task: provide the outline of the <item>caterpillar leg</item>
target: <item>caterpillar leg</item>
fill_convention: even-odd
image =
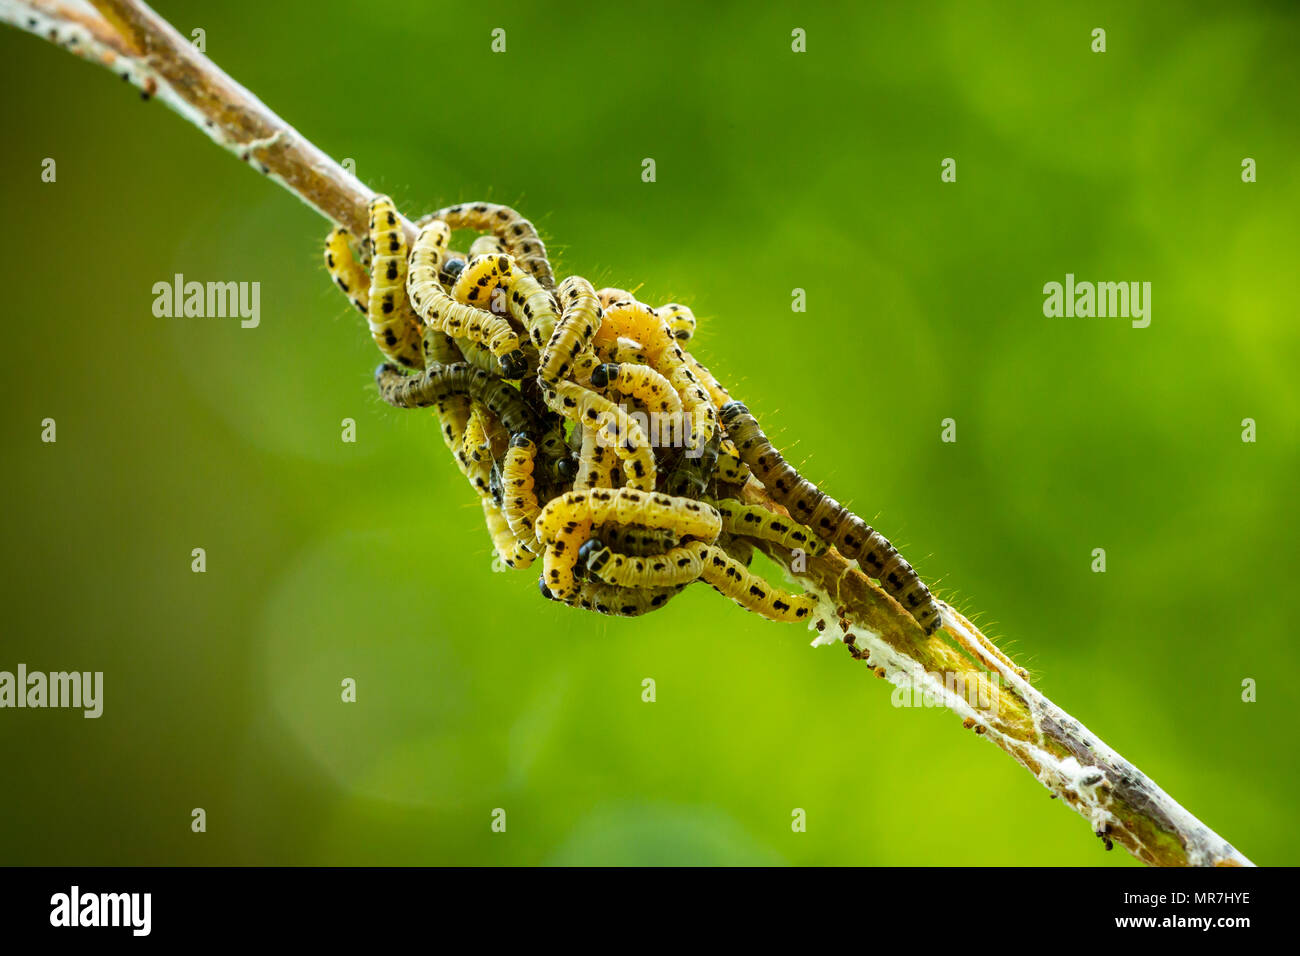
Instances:
[[[932,634],[940,626],[940,608],[927,587],[912,568],[885,537],[799,474],[774,447],[745,405],[733,401],[721,410],[722,421],[742,458],[773,498],[785,507],[795,519],[805,524],[824,540],[836,546],[844,557],[858,561],[865,572],[881,581],[881,586],[909,612],[927,634]]]

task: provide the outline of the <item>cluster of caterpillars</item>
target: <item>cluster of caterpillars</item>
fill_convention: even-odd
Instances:
[[[752,415],[685,348],[697,325],[691,309],[676,302],[652,308],[622,289],[597,289],[578,275],[558,282],[533,224],[508,207],[487,203],[456,204],[422,218],[411,248],[392,200],[379,195],[370,204],[368,236],[356,238],[340,227],[327,236],[324,261],[333,280],[367,320],[372,338],[387,360],[375,372],[380,394],[390,406],[434,409],[447,448],[479,497],[497,558],[509,568],[528,568],[541,558],[540,591],[547,598],[609,615],[634,616],[658,609],[693,581],[705,582],[743,607],[776,621],[808,620],[816,598],[775,587],[748,569],[755,545],[767,542],[814,556],[833,546],[878,580],[930,634],[938,627],[939,607],[914,571],[880,534],[798,474],[765,437]],[[758,482],[790,517],[739,500],[747,482]],[[476,233],[466,253],[451,249],[455,233]]]

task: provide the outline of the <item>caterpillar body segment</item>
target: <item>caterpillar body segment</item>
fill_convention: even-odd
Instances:
[[[469,419],[462,437],[461,455],[467,466],[467,476],[473,486],[481,496],[487,499],[495,499],[491,486],[491,475],[494,462],[488,430],[487,416],[491,414],[479,400],[472,400]]]
[[[793,518],[805,524],[824,540],[836,546],[844,557],[858,561],[864,571],[881,582],[882,587],[910,613],[927,634],[932,634],[940,626],[940,608],[927,587],[912,568],[885,537],[799,474],[775,448],[744,405],[734,402],[723,407],[722,420],[741,457],[776,501],[785,506]]]
[[[682,412],[681,400],[670,382],[654,369],[646,365],[616,364],[611,363],[596,367],[591,377],[591,386],[597,389],[616,388],[620,394],[635,399],[649,412],[668,417],[679,417]]]
[[[479,400],[500,422],[509,433],[532,432],[536,429],[534,414],[518,390],[490,375],[465,363],[456,363],[448,366],[433,366],[416,375],[404,375],[391,364],[381,365],[375,372],[381,397],[386,403],[401,408],[413,408],[437,406],[451,396],[462,395]]]
[[[591,517],[576,516],[559,525],[553,534],[544,541],[538,541],[544,546],[543,569],[543,582],[557,600],[568,602],[578,594],[579,583],[576,573],[579,549],[590,536],[592,524]]]
[[[748,567],[752,562],[754,551],[754,543],[744,538],[724,533],[719,536],[717,544],[726,554],[743,566]]]
[[[436,220],[423,229],[417,238],[411,269],[407,281],[407,291],[413,306],[429,327],[456,338],[467,338],[486,346],[500,362],[504,378],[520,378],[527,373],[527,362],[518,337],[506,319],[474,306],[459,302],[444,290],[439,280],[442,260],[436,230]],[[477,261],[481,267],[490,271],[509,259],[503,257],[484,257]],[[469,265],[459,269],[453,288],[458,287],[469,270]]]
[[[362,315],[369,315],[369,277],[363,267],[356,259],[352,250],[351,233],[343,227],[336,227],[327,236],[324,249],[324,262],[331,279]]]
[[[618,553],[605,545],[600,539],[593,538],[584,544],[579,552],[579,560],[585,560],[588,572],[608,584],[628,588],[667,587],[689,584],[699,579],[703,570],[703,557],[709,546],[697,543],[676,547],[664,552],[643,556],[630,556]]]
[[[514,274],[512,259],[504,254],[473,256],[459,273],[451,289],[452,298],[461,303],[500,315],[504,310],[495,308],[493,300],[497,290],[507,287]]]
[[[578,424],[594,430],[598,438],[609,446],[623,463],[623,469],[628,485],[641,490],[653,490],[656,479],[656,463],[648,439],[640,425],[619,406],[589,389],[571,382],[559,381],[546,389],[547,403],[551,408]]]
[[[482,506],[485,520],[498,560],[511,569],[523,569],[532,565],[536,556],[525,544],[514,535],[500,508],[489,498],[482,498]]]
[[[534,533],[535,522],[541,510],[536,490],[535,472],[537,447],[525,434],[521,433],[512,437],[504,457],[501,470],[503,486],[502,513],[514,538],[529,551],[535,554],[541,550]]]
[[[376,196],[369,204],[369,236],[372,252],[367,314],[368,323],[373,340],[382,352],[395,362],[409,369],[423,368],[422,328],[406,299],[407,251],[404,231],[391,200],[385,196]]]
[[[699,384],[704,388],[715,408],[720,410],[723,406],[732,401],[731,396],[710,371],[689,353],[684,353],[685,362],[691,370]]]
[[[620,337],[612,349],[605,350],[610,363],[617,364],[630,364],[648,366],[648,360],[643,346],[638,342],[630,338]]]
[[[467,255],[472,258],[484,255],[506,254],[506,247],[496,235],[480,235],[472,242]]]
[[[770,620],[781,622],[809,621],[818,603],[811,595],[796,595],[770,584],[716,546],[707,546],[697,543],[689,546],[701,549],[702,568],[701,577],[715,589],[741,606]]]
[[[810,529],[791,520],[759,506],[744,504],[734,498],[710,501],[722,517],[723,532],[730,535],[774,542],[790,550],[800,549],[810,556],[816,556],[825,552],[828,546]]]
[[[579,581],[577,592],[566,603],[583,609],[610,616],[635,617],[660,609],[681,591],[681,587],[669,588],[631,589],[613,587],[603,582]],[[543,596],[551,600],[558,600],[547,588],[544,577],[539,579],[539,587]]]
[[[693,538],[712,543],[721,531],[721,517],[715,509],[702,502],[624,487],[617,489],[596,489],[569,492],[553,499],[544,506],[535,524],[535,534],[540,542],[550,542],[561,528],[583,518],[597,525],[612,523],[673,531],[678,539]]]
[[[665,320],[673,337],[681,342],[689,341],[693,336],[697,327],[697,321],[692,310],[687,306],[676,303],[670,303],[658,307],[656,310]]]
[[[551,293],[526,271],[516,268],[506,291],[506,305],[510,315],[526,329],[531,344],[540,354],[553,332],[558,319],[556,305]]]
[[[588,352],[602,321],[602,309],[597,296],[589,281],[577,276],[571,276],[562,281],[556,293],[561,309],[560,319],[554,323],[548,335],[542,322],[538,324],[538,337],[546,336],[540,362],[539,374],[543,382],[554,383],[568,376],[581,356]]]
[[[554,278],[544,245],[540,239],[533,224],[510,207],[491,203],[477,202],[459,204],[436,211],[420,221],[434,218],[444,220],[453,229],[468,229],[480,232],[490,232],[500,240],[505,247],[505,251],[513,257],[547,289],[555,288]]]
[[[607,308],[616,302],[629,301],[634,299],[633,294],[629,291],[620,288],[612,287],[606,287],[598,290],[597,295],[602,308]]]
[[[730,440],[724,440],[721,446],[715,468],[715,478],[720,482],[743,486],[747,481],[750,475],[750,470],[739,457]]]
[[[643,556],[657,554],[673,548],[677,542],[677,537],[673,531],[666,529],[655,529],[634,525],[625,525],[614,523],[607,523],[594,526],[594,535],[607,547],[620,554],[635,556]]]
[[[600,487],[609,488],[613,487],[614,470],[613,466],[614,452],[599,439],[595,430],[587,427],[580,427],[574,430],[582,436],[578,456],[577,471],[573,479],[573,490],[577,491]]]

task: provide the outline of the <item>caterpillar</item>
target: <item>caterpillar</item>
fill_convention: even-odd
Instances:
[[[689,544],[646,556],[630,556],[617,553],[605,545],[600,539],[591,538],[581,546],[578,553],[579,562],[585,561],[588,572],[608,584],[628,588],[667,587],[689,584],[699,579],[703,570],[703,558],[709,546],[696,543],[698,549]]]
[[[353,255],[350,232],[341,226],[330,231],[325,241],[324,256],[326,268],[332,280],[355,307],[364,315],[368,315],[369,287],[369,278],[364,269]]]
[[[701,448],[717,427],[717,412],[707,392],[700,383],[687,363],[685,354],[671,335],[664,320],[646,305],[633,300],[616,302],[605,309],[604,320],[596,334],[595,341],[607,348],[615,347],[620,337],[631,338],[642,344],[649,364],[666,377],[678,393],[691,430],[690,445],[692,449]]]
[[[580,585],[575,571],[580,547],[589,538],[593,522],[589,514],[584,514],[583,509],[576,509],[568,519],[554,528],[553,532],[544,538],[538,533],[539,543],[544,545],[543,569],[542,577],[547,588],[557,600],[567,602],[577,595]],[[539,528],[542,520],[539,515],[538,522]]]
[[[734,499],[710,500],[721,516],[723,533],[761,540],[771,541],[791,550],[801,549],[809,556],[817,556],[826,551],[827,545],[810,529],[759,506],[748,505]]]
[[[712,543],[721,531],[721,517],[715,508],[702,502],[624,487],[617,489],[595,489],[569,492],[553,499],[542,508],[535,524],[535,534],[540,543],[552,541],[559,529],[576,521],[585,520],[598,525],[612,523],[672,531],[679,538],[693,538]]]
[[[481,402],[476,399],[471,400],[469,420],[462,436],[461,459],[466,462],[466,473],[471,483],[482,497],[495,498],[490,487],[492,467],[494,463],[486,418],[489,413]]]
[[[806,594],[796,595],[770,584],[724,552],[721,548],[697,543],[690,547],[703,548],[701,577],[716,590],[742,607],[773,621],[792,622],[809,619],[817,605],[816,599]]]
[[[506,302],[509,313],[527,330],[532,345],[540,353],[553,332],[557,319],[556,306],[551,292],[546,289],[529,273],[515,269],[506,290]]]
[[[406,278],[409,297],[414,308],[430,327],[455,337],[465,337],[487,346],[500,362],[504,378],[522,378],[527,373],[527,362],[518,337],[506,319],[475,307],[458,302],[444,290],[439,280],[446,240],[446,224],[436,219],[424,227],[417,237],[412,253],[410,271]],[[484,257],[491,262],[477,259],[475,268],[498,269],[509,263],[507,257]],[[457,286],[471,266],[461,267],[456,279]]]
[[[674,338],[682,342],[688,341],[692,338],[697,327],[697,321],[692,310],[687,306],[676,303],[669,303],[659,307],[655,310],[665,319]]]
[[[593,372],[590,380],[593,388],[602,389],[615,386],[621,394],[635,399],[651,413],[676,418],[681,415],[682,407],[679,396],[668,380],[650,366],[611,363],[598,366]]]
[[[615,302],[630,301],[634,298],[631,292],[623,289],[612,287],[604,287],[596,293],[602,307],[607,308]]]
[[[534,414],[519,391],[503,381],[463,363],[431,367],[416,375],[404,375],[391,364],[380,365],[376,371],[376,379],[382,399],[388,404],[401,408],[412,408],[436,406],[451,396],[464,395],[481,401],[496,417],[509,433],[526,432],[532,433],[535,429]]]
[[[669,588],[629,589],[613,587],[600,582],[580,581],[576,592],[567,603],[584,609],[611,616],[634,617],[659,609],[681,591],[681,587]],[[544,578],[539,578],[539,588],[543,596],[551,600],[558,600],[546,586]]]
[[[444,220],[453,229],[469,229],[481,232],[490,232],[504,243],[506,252],[513,257],[547,289],[555,288],[554,278],[544,245],[540,239],[533,224],[513,209],[503,205],[479,202],[457,204],[437,211],[421,219],[420,224],[432,219]]]
[[[479,235],[472,243],[467,254],[471,258],[483,255],[506,254],[506,248],[499,238],[494,235]]]
[[[816,600],[808,595],[795,595],[767,583],[717,546],[698,541],[690,542],[662,554],[643,557],[630,557],[617,554],[593,538],[579,549],[579,560],[585,559],[589,571],[608,584],[630,588],[667,587],[686,584],[702,579],[746,609],[774,621],[791,622],[808,618],[816,606]]]
[[[375,196],[369,204],[369,237],[373,250],[371,264],[367,317],[372,338],[383,353],[397,363],[411,369],[422,369],[423,350],[420,324],[406,300],[407,256],[405,236],[391,200],[385,196]]]
[[[647,438],[639,424],[620,407],[592,391],[571,382],[559,381],[544,392],[549,406],[573,421],[595,430],[598,437],[609,445],[623,462],[628,486],[644,490],[654,489],[656,477],[655,460]]]
[[[608,523],[593,527],[595,536],[613,551],[626,555],[642,556],[660,553],[670,549],[676,544],[676,536],[671,530],[646,528],[638,525],[623,525],[615,523]]]
[[[596,487],[613,487],[613,454],[598,437],[594,429],[579,425],[574,432],[580,436],[577,471],[572,480],[574,490],[584,490]]]
[[[812,528],[819,537],[836,546],[845,558],[858,561],[866,572],[880,581],[883,588],[911,614],[928,636],[940,626],[940,608],[929,590],[909,564],[885,537],[799,474],[777,451],[746,407],[737,401],[723,407],[721,417],[742,458],[776,501],[786,507],[794,518]]]
[[[557,293],[562,313],[546,338],[540,361],[539,375],[543,382],[554,383],[567,376],[580,357],[588,350],[602,320],[602,309],[594,290],[588,281],[578,276],[570,276],[561,283]],[[539,337],[545,331],[539,327]]]
[[[497,289],[507,285],[514,274],[512,259],[506,254],[490,254],[471,258],[457,276],[451,290],[452,297],[461,304],[471,305],[499,316],[505,310],[493,308],[492,298]]]
[[[714,476],[717,481],[730,484],[741,485],[745,484],[750,474],[749,468],[740,459],[733,446],[729,449],[730,441],[724,441],[721,446],[715,468]]]
[[[486,524],[498,559],[508,567],[522,569],[530,567],[535,559],[535,554],[527,548],[526,544],[515,536],[500,508],[490,498],[482,498],[482,507]]]
[[[504,457],[501,471],[504,490],[501,509],[511,533],[520,544],[534,554],[541,550],[534,533],[534,525],[540,510],[534,474],[537,448],[524,432],[512,436]]]

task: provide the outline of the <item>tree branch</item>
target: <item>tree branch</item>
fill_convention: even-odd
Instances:
[[[1177,803],[1144,774],[1033,687],[1027,675],[962,615],[944,604],[944,628],[928,638],[899,604],[834,551],[803,564],[777,545],[763,548],[796,579],[825,595],[820,617],[828,624],[813,644],[842,642],[880,676],[912,693],[930,694],[962,718],[964,726],[986,737],[1017,760],[1041,783],[1086,818],[1106,844],[1119,843],[1147,864],[1168,866],[1251,865],[1249,861]],[[333,222],[364,236],[371,191],[198,51],[165,21],[139,0],[0,0],[0,20],[49,40],[76,55],[116,72],[205,132],[214,142],[270,177]],[[784,513],[753,480],[744,491],[747,501]],[[403,220],[410,239],[415,233],[409,221]]]

